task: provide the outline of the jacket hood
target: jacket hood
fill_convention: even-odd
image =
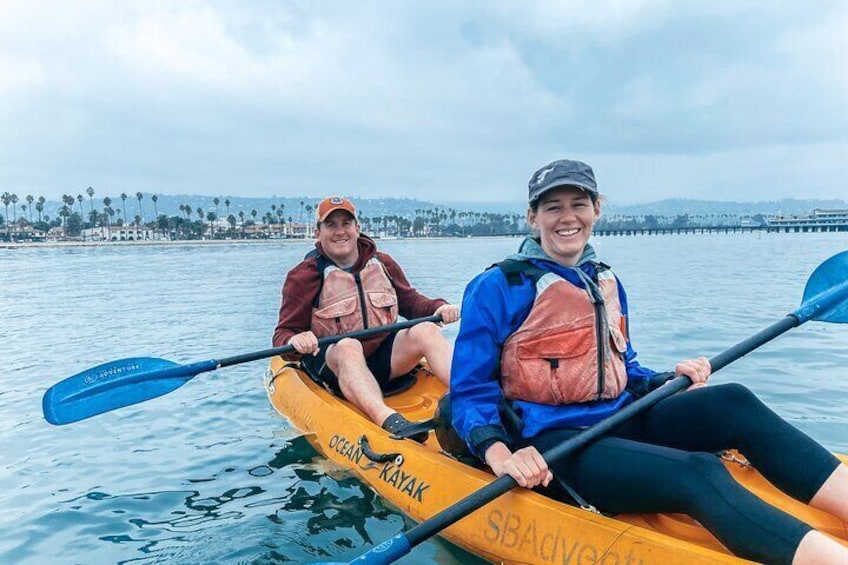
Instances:
[[[559,264],[545,252],[542,247],[539,239],[529,236],[522,241],[517,253],[510,255],[507,259],[522,261],[537,260],[547,261]],[[599,263],[598,258],[592,246],[588,243],[584,249],[582,254],[576,265],[571,267],[579,267],[587,263]]]

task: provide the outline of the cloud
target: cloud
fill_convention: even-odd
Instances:
[[[786,179],[802,174],[802,160],[789,158],[793,153],[827,162],[819,189],[830,194],[848,172],[838,155],[848,141],[848,70],[830,64],[845,52],[848,11],[838,3],[822,3],[815,12],[799,1],[772,7],[754,1],[685,7],[670,1],[595,2],[461,3],[158,1],[145,2],[3,3],[0,7],[0,115],[7,126],[0,134],[0,182],[6,190],[42,190],[55,196],[70,187],[95,185],[110,190],[319,196],[337,188],[363,196],[417,196],[445,200],[512,200],[521,195],[529,173],[552,157],[591,156],[601,176],[629,178],[630,196],[648,199],[657,185],[632,176],[628,170],[675,170],[675,197],[703,196],[721,164],[732,162],[745,184],[727,193],[748,200],[795,190]],[[798,169],[769,177],[759,166],[777,155]]]

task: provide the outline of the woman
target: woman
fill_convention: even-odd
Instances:
[[[742,452],[771,482],[795,498],[848,521],[848,468],[822,447],[776,415],[744,387],[733,384],[705,388],[711,369],[705,357],[679,362],[673,375],[688,375],[694,383],[687,392],[667,398],[592,445],[548,468],[540,454],[634,401],[672,376],[639,366],[628,336],[626,293],[609,267],[599,261],[588,241],[600,213],[600,198],[592,169],[580,161],[559,160],[537,171],[530,179],[527,221],[539,237],[525,239],[518,253],[475,278],[466,289],[462,309],[465,314],[456,343],[451,373],[452,423],[469,448],[499,476],[510,474],[522,487],[548,486],[557,495],[582,498],[606,513],[680,512],[693,516],[739,557],[771,563],[848,563],[848,549],[791,516],[768,505],[735,482],[713,453],[733,448]],[[520,429],[508,428],[504,405],[520,418]]]

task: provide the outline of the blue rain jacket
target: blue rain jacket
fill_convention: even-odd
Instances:
[[[501,351],[506,339],[519,328],[529,314],[536,295],[534,282],[522,274],[522,284],[510,286],[500,268],[491,268],[474,278],[466,288],[462,304],[462,319],[453,357],[450,389],[453,426],[472,451],[481,459],[488,447],[497,440],[511,445],[498,409],[505,400],[498,380]],[[644,392],[653,387],[651,379],[658,373],[639,364],[628,337],[625,361],[629,388],[614,400],[562,405],[548,405],[516,400],[511,403],[522,422],[521,436],[531,438],[547,429],[588,427],[614,413],[634,400],[631,390]],[[587,246],[577,267],[564,267],[547,257],[536,240],[527,237],[518,253],[508,258],[530,261],[539,268],[553,272],[581,288],[596,278],[597,261],[591,246]],[[619,296],[623,315],[628,316],[626,293],[619,282]]]

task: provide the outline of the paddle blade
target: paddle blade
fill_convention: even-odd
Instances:
[[[813,273],[810,277],[805,288],[802,305],[794,314],[802,323],[811,320],[839,323],[848,323],[848,251],[844,251],[824,261]]]
[[[198,372],[196,365],[183,366],[164,359],[140,357],[118,360],[103,364],[74,375],[50,387],[43,397],[43,411],[45,419],[53,425],[62,425],[78,421],[96,415],[163,395],[181,386]]]

